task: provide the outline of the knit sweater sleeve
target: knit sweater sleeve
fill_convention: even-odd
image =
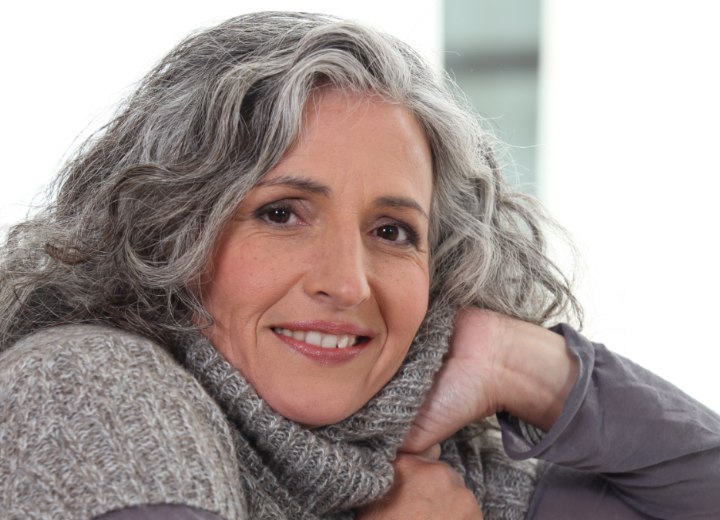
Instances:
[[[528,518],[663,518],[720,519],[720,417],[669,383],[599,344],[592,343],[564,324],[555,331],[563,334],[579,365],[579,377],[556,424],[544,435],[531,432],[532,428],[506,415],[500,417],[506,451],[515,459],[535,457],[548,462],[533,499]]]
[[[87,519],[115,510],[146,504],[182,504],[215,513],[228,520],[246,518],[243,497],[229,429],[221,411],[195,380],[161,348],[147,339],[110,328],[95,326],[68,326],[45,330],[27,337],[0,355],[0,518]]]

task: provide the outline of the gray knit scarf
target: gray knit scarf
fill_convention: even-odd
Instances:
[[[198,338],[179,347],[181,361],[220,405],[230,421],[251,518],[283,519],[354,518],[352,509],[377,499],[389,490],[393,479],[392,461],[443,360],[452,330],[453,311],[435,310],[429,312],[400,369],[391,381],[358,412],[339,423],[315,429],[308,429],[277,414],[261,399],[245,379],[216,350],[206,339]],[[442,444],[443,459],[459,471],[480,502],[487,520],[523,518],[535,483],[535,473],[533,464],[512,462],[503,454],[497,431],[482,425],[473,425]]]

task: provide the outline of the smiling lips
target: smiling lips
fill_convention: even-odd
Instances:
[[[333,364],[349,360],[361,352],[371,339],[370,332],[366,335],[360,334],[351,334],[347,332],[366,332],[357,330],[349,331],[340,329],[345,327],[334,325],[324,325],[321,327],[303,326],[302,329],[277,326],[271,329],[279,339],[298,353],[324,364]]]
[[[311,345],[328,349],[337,348],[346,348],[350,346],[357,346],[363,340],[364,336],[348,335],[342,335],[328,334],[313,330],[307,331],[297,330],[293,330],[282,328],[274,328],[273,331],[277,334],[310,344]]]

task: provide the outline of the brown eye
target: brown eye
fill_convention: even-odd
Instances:
[[[376,235],[380,238],[390,241],[396,241],[399,239],[401,232],[400,228],[398,226],[388,225],[384,225],[376,228]]]
[[[266,205],[253,212],[255,217],[256,218],[270,225],[286,227],[295,225],[301,222],[297,214],[294,210],[291,205],[279,202]]]
[[[372,231],[373,235],[382,240],[397,246],[407,247],[408,246],[417,247],[420,241],[419,236],[413,227],[406,224],[391,222],[381,224]]]
[[[267,219],[272,222],[280,224],[284,224],[290,221],[292,213],[289,209],[285,208],[270,208],[267,213]]]

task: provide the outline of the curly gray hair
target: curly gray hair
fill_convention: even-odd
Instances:
[[[377,95],[410,110],[423,127],[433,152],[434,196],[430,238],[431,299],[435,304],[458,306],[476,305],[538,323],[580,310],[565,277],[546,256],[544,226],[548,221],[535,201],[508,188],[494,158],[494,140],[481,128],[450,82],[437,76],[410,47],[394,38],[362,26],[323,15],[267,12],[236,17],[184,40],[150,72],[108,125],[87,141],[59,173],[52,203],[41,213],[15,226],[9,233],[0,264],[0,349],[38,328],[70,322],[103,322],[129,329],[167,343],[173,335],[211,320],[199,301],[203,275],[220,232],[248,191],[274,166],[298,137],[306,101],[314,90],[331,87]]]

